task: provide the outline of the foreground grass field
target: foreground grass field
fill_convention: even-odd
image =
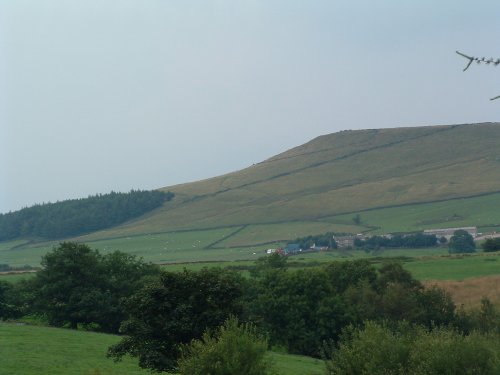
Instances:
[[[97,369],[103,374],[118,375],[144,375],[150,373],[140,369],[135,361],[127,359],[119,363],[115,363],[105,357],[106,348],[118,340],[116,336],[87,332],[83,332],[44,327],[30,326],[21,326],[13,324],[0,323],[0,374],[5,375],[33,375],[37,374],[70,375],[93,375]]]
[[[136,361],[127,358],[121,362],[116,363],[106,358],[105,354],[108,347],[119,340],[118,336],[54,328],[0,323],[0,374],[5,375],[123,375],[144,375],[152,373],[139,368]],[[323,372],[323,362],[309,357],[272,353],[269,353],[282,375],[317,375]]]

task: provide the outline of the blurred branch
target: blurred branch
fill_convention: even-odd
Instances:
[[[500,64],[500,59],[493,60],[495,59],[491,58],[487,59],[484,57],[480,58],[472,56],[469,56],[458,51],[456,51],[457,54],[469,60],[466,66],[462,71],[466,71],[474,61],[478,64],[484,63],[488,65],[490,64],[494,64],[496,66]],[[495,97],[490,99],[490,100],[494,100],[500,98],[500,95]]]

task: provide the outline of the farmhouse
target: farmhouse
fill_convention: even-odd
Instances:
[[[444,237],[449,241],[450,239],[453,235],[456,230],[463,230],[468,232],[472,237],[476,238],[477,236],[477,227],[458,227],[456,228],[448,228],[434,229],[424,230],[423,234],[430,235],[434,235],[438,238]]]
[[[334,236],[334,239],[336,243],[338,248],[347,248],[351,247],[351,249],[354,245],[354,241],[355,237],[353,236]]]
[[[333,237],[336,243],[338,248],[342,249],[343,248],[353,248],[355,239],[358,239],[363,240],[367,237],[362,234],[356,234],[358,235],[335,236]]]

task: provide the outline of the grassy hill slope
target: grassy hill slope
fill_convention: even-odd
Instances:
[[[85,238],[92,239],[165,232],[244,225],[310,221],[368,210],[427,202],[444,201],[455,198],[477,196],[500,191],[500,123],[486,123],[482,124],[348,131],[325,135],[243,170],[206,180],[164,188],[177,194],[175,199],[141,219]]]
[[[105,357],[107,348],[119,340],[118,336],[48,327],[24,326],[0,322],[0,375],[38,375],[42,374],[63,375],[144,375],[151,374],[151,372],[139,368],[136,360],[126,358],[121,362],[116,363]],[[280,374],[296,375],[301,374],[322,374],[324,366],[322,361],[310,357],[273,353],[269,353],[275,363]]]

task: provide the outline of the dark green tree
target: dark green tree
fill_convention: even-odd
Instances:
[[[65,242],[56,247],[42,258],[42,268],[31,283],[34,295],[33,304],[34,311],[45,315],[52,326],[68,326],[75,329],[80,325],[91,326],[98,330],[109,332],[117,332],[120,323],[125,317],[124,306],[122,300],[141,286],[141,280],[145,277],[159,272],[156,266],[146,264],[132,256],[117,252],[102,256],[98,250],[91,249],[88,245],[71,242]]]
[[[14,285],[5,281],[0,280],[0,320],[15,318],[19,317],[21,314],[21,306],[17,303],[15,289]]]
[[[171,200],[174,196],[172,192],[152,191],[137,191],[133,190],[127,193],[120,193],[112,192],[108,194],[91,196],[81,199],[66,200],[61,202],[36,205],[5,214],[0,214],[0,241],[23,237],[40,237],[49,239],[64,238],[94,231],[119,224],[148,212],[160,206],[166,201]]]
[[[361,224],[361,217],[359,213],[357,213],[352,219],[353,222],[357,225]]]
[[[206,269],[196,272],[185,270],[179,273],[173,272],[163,272],[159,280],[147,285],[129,299],[126,304],[129,318],[122,323],[120,331],[126,336],[118,343],[109,348],[107,355],[117,360],[126,355],[138,358],[141,367],[157,371],[174,371],[181,352],[181,347],[195,339],[200,339],[205,330],[218,328],[231,315],[240,316],[242,308],[240,300],[242,296],[244,279],[234,272],[216,268]]]
[[[456,230],[453,235],[450,239],[448,246],[449,253],[468,253],[475,252],[476,246],[473,237],[467,231],[463,230]]]
[[[319,347],[322,341],[326,339],[336,337],[345,322],[344,313],[345,309],[340,296],[335,294],[325,271],[320,269],[307,269],[291,272],[268,272],[256,285],[257,291],[248,303],[248,313],[251,320],[270,335],[271,344],[285,347],[290,353],[312,355],[319,356]]]
[[[481,246],[484,252],[494,252],[500,250],[500,238],[490,238],[492,239],[487,239]]]

